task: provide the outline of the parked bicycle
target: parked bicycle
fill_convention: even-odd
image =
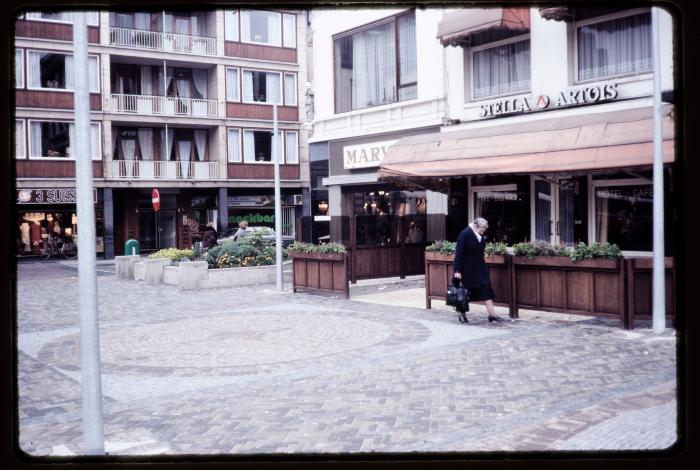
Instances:
[[[51,236],[44,241],[40,254],[42,258],[47,259],[55,255],[60,255],[64,258],[69,259],[75,259],[77,256],[77,245],[74,240],[70,239],[63,240],[56,236]]]

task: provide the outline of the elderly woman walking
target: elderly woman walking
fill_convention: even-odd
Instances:
[[[463,230],[458,237],[453,267],[454,279],[462,281],[462,284],[469,290],[469,301],[484,301],[487,309],[489,322],[502,322],[503,318],[496,316],[493,304],[495,293],[492,289],[488,270],[484,257],[484,251],[486,244],[486,238],[484,234],[488,227],[488,222],[482,218],[477,218]],[[461,314],[463,319],[467,320],[465,316]]]

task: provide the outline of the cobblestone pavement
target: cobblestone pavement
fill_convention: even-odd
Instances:
[[[141,283],[117,280],[112,265],[98,265],[98,285],[105,442],[110,455],[198,454],[412,452],[615,449],[664,449],[676,441],[676,338],[673,329],[656,336],[647,330],[621,331],[616,322],[523,311],[520,319],[489,325],[482,307],[474,306],[469,325],[458,324],[455,313],[438,306],[432,310],[396,305],[380,300],[420,295],[421,279],[353,285],[351,300],[275,291],[271,285],[248,289],[214,289],[193,293],[169,286],[148,287]],[[76,263],[59,261],[51,263],[21,263],[18,267],[18,404],[20,448],[32,456],[83,454],[80,406],[79,325]]]

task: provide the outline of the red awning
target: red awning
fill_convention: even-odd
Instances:
[[[471,44],[471,38],[473,34],[489,30],[507,30],[527,32],[530,28],[530,8],[496,8],[482,9],[468,8],[445,14],[438,26],[437,36],[445,47],[449,45],[467,47]]]
[[[465,130],[434,133],[403,138],[388,148],[379,170],[379,179],[405,186],[419,186],[439,190],[444,189],[447,178],[474,175],[507,174],[578,173],[649,166],[653,165],[653,121],[652,108],[635,109],[547,119],[543,118],[508,124],[489,123],[493,125]],[[663,113],[663,157],[666,164],[675,160],[673,120],[669,113],[672,106],[665,106]]]

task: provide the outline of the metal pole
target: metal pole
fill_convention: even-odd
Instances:
[[[102,408],[102,399],[97,298],[96,259],[96,237],[93,195],[89,84],[86,12],[74,12],[73,37],[74,46],[73,57],[74,74],[75,142],[70,142],[75,151],[76,166],[77,214],[80,225],[80,232],[78,238],[78,261],[79,287],[81,380],[84,442],[86,455],[104,455],[104,442]]]
[[[274,190],[275,212],[276,251],[276,285],[278,290],[283,290],[282,241],[281,191],[280,188],[280,169],[278,137],[278,119],[277,98],[280,93],[276,93],[274,98],[273,109],[273,131],[272,148],[274,163]]]
[[[164,58],[163,63],[163,84],[164,88],[163,113],[165,125],[165,141],[163,144],[165,151],[164,161],[168,162],[170,157],[169,153],[170,149],[168,145],[168,123],[165,117],[167,117],[167,72],[166,61]],[[168,163],[165,163],[167,174],[167,167]]]
[[[653,145],[654,153],[653,176],[653,219],[654,223],[653,238],[653,333],[661,333],[665,328],[665,299],[664,238],[664,196],[663,173],[661,105],[660,66],[659,21],[659,11],[658,7],[652,7],[652,25],[653,81],[654,127]]]

